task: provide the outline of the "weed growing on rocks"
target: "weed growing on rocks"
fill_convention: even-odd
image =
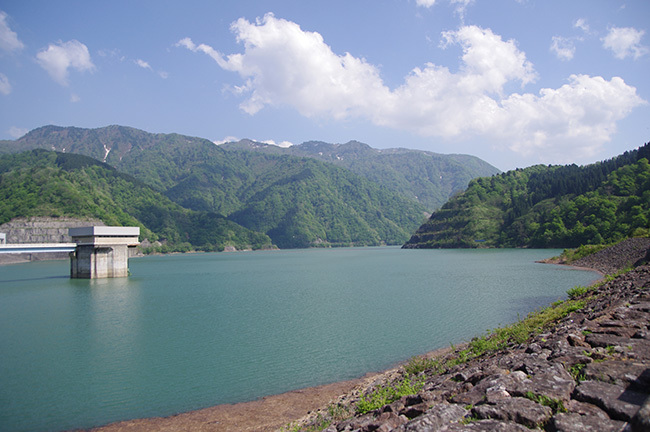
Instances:
[[[567,411],[564,405],[562,400],[556,399],[551,398],[545,395],[537,395],[529,391],[524,394],[524,396],[529,399],[544,406],[548,406],[552,409],[554,414],[559,413],[566,413]]]
[[[455,357],[447,361],[444,365],[445,370],[457,365],[488,353],[492,353],[506,348],[511,344],[523,344],[533,336],[540,333],[572,312],[581,309],[586,305],[585,300],[570,300],[555,302],[549,307],[531,313],[525,319],[508,326],[488,331],[486,335],[472,339],[468,344],[466,348],[457,352]]]
[[[424,356],[415,356],[410,359],[406,365],[404,365],[404,370],[407,375],[414,376],[426,371],[431,371],[437,374],[443,372],[444,368],[439,359],[428,358]]]
[[[581,382],[585,380],[586,380],[585,372],[584,370],[587,364],[583,363],[578,363],[571,366],[568,370],[568,371],[572,377],[573,377],[576,382]]]
[[[424,385],[424,378],[414,378],[408,375],[394,383],[380,386],[376,388],[371,392],[360,399],[356,405],[356,410],[358,414],[364,414],[382,407],[399,399],[403,396],[416,394]]]

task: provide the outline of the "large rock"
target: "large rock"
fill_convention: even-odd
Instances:
[[[622,431],[625,424],[625,422],[604,418],[606,419],[590,416],[585,416],[573,413],[561,413],[554,416],[549,423],[549,430],[557,432],[615,432]]]
[[[394,431],[411,432],[419,432],[438,431],[454,422],[458,421],[468,414],[467,410],[461,406],[456,404],[437,404],[421,416],[405,425],[399,427]]]
[[[574,396],[577,400],[594,404],[601,408],[613,419],[625,421],[630,421],[639,410],[641,406],[645,401],[648,395],[646,394],[627,389],[623,387],[599,381],[585,381],[577,385]]]
[[[476,406],[472,409],[472,414],[481,419],[495,419],[515,422],[531,428],[539,427],[546,423],[552,416],[552,412],[551,408],[544,406],[525,398],[516,397],[501,400],[494,404],[484,404]]]

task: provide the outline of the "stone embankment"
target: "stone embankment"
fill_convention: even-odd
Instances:
[[[635,269],[615,278],[610,278],[575,299],[584,301],[584,306],[570,313],[523,344],[512,343],[505,349],[490,352],[440,372],[424,371],[417,379],[424,380],[424,386],[414,395],[406,396],[366,414],[351,416],[360,397],[373,391],[373,386],[362,388],[340,398],[328,407],[313,413],[285,430],[364,431],[527,431],[531,430],[560,431],[650,431],[650,266],[642,263]],[[650,243],[648,239],[635,239],[582,261],[579,265],[593,267],[610,274],[646,255]],[[437,364],[453,364],[448,361],[463,352],[460,347],[438,359]],[[374,385],[391,383],[402,371],[387,375]],[[328,427],[313,427],[319,423]],[[333,418],[332,424],[324,422]]]
[[[581,267],[585,267],[595,269],[604,274],[614,274],[624,268],[645,262],[650,262],[650,238],[632,238],[612,246],[573,262],[572,265]]]
[[[72,240],[68,233],[69,228],[93,225],[105,225],[102,221],[93,219],[54,218],[42,217],[33,217],[31,218],[16,218],[4,224],[0,225],[0,233],[6,233],[6,242],[15,244],[28,243],[70,243]],[[68,253],[40,253],[30,254],[27,253],[23,254],[0,254],[0,264],[14,263],[38,260],[53,259],[68,259]]]

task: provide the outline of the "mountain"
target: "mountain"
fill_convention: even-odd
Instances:
[[[342,167],[309,158],[290,155],[232,151],[221,148],[208,140],[175,134],[152,134],[132,128],[117,126],[95,129],[47,126],[33,130],[19,140],[0,142],[0,153],[13,152],[37,148],[82,154],[96,158],[137,179],[186,209],[218,214],[249,229],[269,235],[275,245],[286,248],[314,246],[402,244],[422,222],[426,208],[415,200],[366,179]]]
[[[317,141],[311,141],[285,148],[247,140],[237,142],[225,143],[221,147],[228,150],[250,151],[268,154],[281,154],[312,158],[340,166],[364,177],[369,180],[419,202],[425,206],[430,212],[441,207],[451,196],[465,189],[471,179],[478,177],[489,176],[499,173],[498,169],[478,158],[467,155],[443,155],[431,152],[399,148],[379,150],[357,141],[351,141],[345,144],[333,144]]]
[[[49,217],[87,217],[100,219],[108,225],[139,226],[141,230],[141,237],[152,243],[160,241],[165,245],[157,248],[162,251],[181,250],[222,250],[228,245],[238,249],[271,247],[271,240],[266,235],[249,230],[215,213],[194,211],[183,208],[142,182],[88,156],[37,149],[16,154],[7,154],[0,156],[0,224],[18,217],[44,216]]]
[[[492,177],[473,180],[465,191],[448,202],[422,225],[403,247],[408,248],[501,247],[575,247],[585,244],[611,243],[633,235],[648,235],[650,231],[650,173],[650,143],[609,160],[586,166],[537,166],[511,171]]]

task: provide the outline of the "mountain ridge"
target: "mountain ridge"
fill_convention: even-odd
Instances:
[[[429,212],[438,209],[453,195],[462,191],[473,178],[494,175],[500,173],[498,169],[474,156],[457,154],[444,155],[428,151],[403,148],[377,149],[358,141],[350,141],[344,144],[332,144],[320,141],[309,141],[288,147],[279,147],[271,144],[261,143],[246,139],[236,142],[224,143],[220,147],[232,151],[245,151],[275,154],[288,154],[296,156],[313,158],[341,166],[372,181],[396,191],[423,204]]]
[[[11,153],[38,148],[83,154],[105,163],[147,185],[188,210],[218,214],[249,229],[271,235],[274,244],[284,247],[402,244],[419,225],[427,214],[427,207],[397,188],[382,184],[342,166],[303,156],[227,150],[206,139],[175,134],[153,134],[133,128],[115,125],[96,129],[50,126],[35,129],[17,140],[0,142],[0,153]],[[378,153],[366,144],[356,143],[354,150],[373,154]],[[318,144],[327,147],[327,143]]]
[[[0,155],[0,224],[22,218],[36,217],[97,219],[108,225],[141,227],[141,239],[160,246],[154,249],[162,252],[195,250],[218,251],[230,246],[240,249],[271,247],[271,239],[265,235],[245,228],[215,213],[189,210],[173,202],[144,183],[106,164],[87,156],[71,153],[62,153],[41,149],[36,149],[14,154]]]

